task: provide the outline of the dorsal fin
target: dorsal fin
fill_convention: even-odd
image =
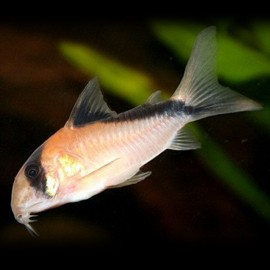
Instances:
[[[111,117],[115,117],[117,115],[116,112],[110,110],[110,109],[104,100],[100,88],[99,83],[96,77],[89,81],[89,82],[84,89],[77,100],[73,108],[69,118],[65,126],[69,127],[76,126],[81,126],[104,119]]]
[[[146,102],[146,104],[155,104],[161,101],[162,101],[161,92],[159,89],[158,91],[157,91],[150,95]]]

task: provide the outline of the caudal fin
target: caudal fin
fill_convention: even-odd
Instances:
[[[216,53],[217,49],[216,38],[216,28],[212,26],[207,28],[200,33],[194,46],[183,77],[181,82],[172,97],[172,99],[183,101],[186,106],[191,107],[193,112],[192,116],[194,120],[196,120],[210,116],[221,114],[231,113],[243,111],[247,111],[260,109],[261,105],[254,101],[244,96],[233,91],[227,87],[224,87],[218,83],[216,72]]]

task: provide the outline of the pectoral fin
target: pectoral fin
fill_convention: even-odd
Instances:
[[[109,187],[112,188],[117,188],[124,187],[130,185],[135,184],[143,180],[149,176],[150,176],[152,172],[151,171],[145,172],[143,172],[139,170],[136,174],[129,179],[125,181],[124,182],[114,186]]]
[[[70,196],[70,198],[69,202],[73,202],[87,199],[101,192],[105,189],[107,188],[107,182],[108,176],[110,176],[113,172],[117,171],[119,166],[117,161],[119,161],[119,157],[105,164],[99,168],[92,172],[77,180],[75,184],[72,181],[71,186],[73,187],[69,187],[67,188],[73,190],[73,196]]]

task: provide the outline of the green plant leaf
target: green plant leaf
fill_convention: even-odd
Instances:
[[[243,43],[235,37],[231,36],[222,29],[218,30],[217,37],[218,43],[217,68],[219,77],[225,80],[235,83],[241,83],[241,82],[253,79],[259,76],[270,76],[270,59],[263,53]],[[190,55],[193,44],[199,32],[205,28],[205,26],[198,24],[190,24],[174,22],[155,22],[151,24],[153,32],[161,42],[168,46],[178,56],[181,61],[187,61]]]
[[[151,79],[142,73],[136,70],[126,66],[112,59],[89,47],[87,47],[81,44],[69,42],[61,42],[59,45],[59,50],[68,60],[86,74],[91,75],[96,75],[101,78],[102,85],[109,91],[115,95],[117,95],[133,104],[138,104],[142,103],[151,95],[152,91],[150,90],[153,86],[153,83]]]
[[[216,142],[208,137],[204,136],[204,132],[200,129],[196,125],[192,124],[192,129],[195,135],[198,137],[202,144],[202,148],[197,151],[198,155],[199,155],[202,162],[228,187],[241,199],[250,206],[263,218],[270,222],[270,199],[268,195],[256,184],[254,180],[236,165],[232,160]]]
[[[254,21],[252,24],[252,28],[254,31],[254,35],[256,38],[255,40],[258,47],[258,48],[270,57],[270,22],[268,21],[258,20],[260,21]]]

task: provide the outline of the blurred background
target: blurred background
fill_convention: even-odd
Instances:
[[[228,247],[253,247],[262,242],[268,243],[270,236],[270,163],[269,159],[270,73],[270,21],[252,19],[243,21],[233,19],[185,21],[172,19],[144,19],[136,21],[100,20],[69,22],[6,22],[0,24],[0,175],[0,245],[7,248],[26,247],[82,247],[107,249],[112,246],[125,248],[139,243],[145,247],[168,247],[175,244],[179,249],[223,246]],[[151,177],[135,185],[117,189],[106,190],[88,200],[66,205],[40,213],[34,226],[40,237],[32,237],[25,228],[14,219],[10,206],[12,184],[16,174],[31,153],[51,135],[64,125],[79,94],[91,78],[98,76],[106,101],[113,110],[122,112],[144,102],[153,91],[161,90],[166,98],[173,93],[181,79],[195,39],[199,32],[209,25],[215,25],[217,29],[218,52],[217,71],[221,83],[261,103],[264,108],[260,111],[217,116],[201,120],[191,127],[202,144],[202,148],[195,151],[166,151],[145,166],[144,171],[152,171]]]

